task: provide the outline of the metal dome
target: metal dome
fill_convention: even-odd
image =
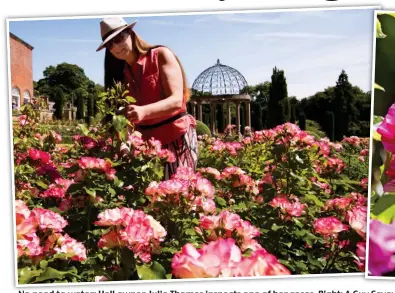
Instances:
[[[216,64],[208,68],[201,73],[195,80],[192,86],[192,89],[203,93],[209,93],[212,95],[228,95],[240,94],[240,90],[247,86],[247,82],[243,75],[238,71],[231,67],[221,64],[219,58]]]

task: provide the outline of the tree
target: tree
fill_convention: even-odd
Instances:
[[[302,130],[306,130],[306,117],[304,113],[300,113],[299,118],[299,128]]]
[[[289,97],[290,109],[290,122],[292,123],[296,123],[297,117],[297,108],[299,103],[295,96],[291,96],[293,97]]]
[[[264,106],[266,107],[262,107],[262,112],[261,110],[262,116],[262,129],[267,129],[268,127],[268,106]]]
[[[289,121],[289,102],[285,101],[288,95],[287,90],[287,85],[285,76],[283,70],[280,70],[275,67],[272,74],[268,104],[268,108],[267,127],[271,128]]]
[[[244,87],[240,92],[240,94],[248,94],[250,95],[253,102],[257,102],[258,103],[262,106],[266,105],[269,97],[270,85],[271,83],[268,81],[263,82],[265,83],[260,83],[255,85],[249,86]]]
[[[40,79],[37,83],[35,89],[37,91],[42,95],[48,95],[49,97],[53,96],[52,92],[55,86],[62,89],[65,98],[69,98],[73,92],[79,89],[86,92],[90,80],[85,74],[84,70],[80,67],[78,65],[66,63],[61,63],[55,66],[48,66],[43,72],[44,78]]]
[[[252,126],[255,130],[259,130],[258,131],[263,129],[262,113],[262,109],[260,104],[258,103],[253,103],[252,106],[252,116],[251,120]]]
[[[98,110],[97,103],[97,99],[100,94],[105,91],[103,86],[99,84],[95,84],[95,90],[93,94],[92,94],[93,112],[93,117],[97,117],[96,116],[99,111]]]
[[[256,102],[257,102],[262,106],[263,106],[267,105],[269,98],[270,89],[271,83],[268,81],[264,81],[266,82],[258,84],[255,86],[256,92]]]
[[[291,109],[290,122],[294,124],[296,123],[296,107],[295,105],[291,105]]]
[[[93,106],[93,100],[91,95],[89,95],[87,99],[87,108],[86,123],[89,124],[91,123],[91,119],[94,115]]]
[[[84,92],[80,90],[78,90],[77,92],[76,90],[77,104],[77,108],[76,119],[79,120],[84,119],[84,107],[85,101]]]
[[[334,141],[335,139],[335,120],[334,113],[332,111],[328,111],[327,114],[328,124],[330,128],[329,129],[329,137],[331,141]]]
[[[352,90],[352,86],[348,80],[348,76],[344,70],[342,70],[335,87],[332,111],[333,111],[335,118],[335,140],[342,140],[343,136],[349,134],[350,123],[356,115],[355,101]]]
[[[56,87],[52,90],[52,94],[51,99],[56,102],[55,103],[54,108],[55,106],[55,114],[54,112],[55,117],[59,120],[62,120],[63,118],[64,99],[64,94],[61,88]]]

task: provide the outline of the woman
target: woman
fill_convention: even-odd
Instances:
[[[196,124],[195,118],[186,112],[186,103],[189,99],[190,95],[186,80],[185,73],[177,57],[165,46],[150,46],[133,31],[135,23],[127,24],[123,18],[105,18],[100,22],[101,27],[102,43],[96,51],[106,48],[105,59],[105,89],[113,86],[115,82],[121,82],[128,86],[130,95],[136,99],[136,103],[128,106],[124,112],[128,120],[135,124],[137,130],[141,132],[145,140],[153,137],[161,142],[163,147],[173,152],[176,158],[175,163],[167,163],[165,167],[165,180],[169,179],[179,166],[191,167],[195,170],[197,163],[197,147]]]

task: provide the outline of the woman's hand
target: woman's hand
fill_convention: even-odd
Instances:
[[[142,121],[143,121],[146,116],[146,112],[144,106],[130,105],[129,104],[126,108],[125,115],[128,120],[132,123],[138,123]]]

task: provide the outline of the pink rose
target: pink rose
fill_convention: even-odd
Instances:
[[[236,268],[242,257],[240,250],[235,244],[235,240],[230,238],[228,239],[219,239],[206,245],[203,245],[201,249],[197,249],[191,244],[186,244],[182,249],[181,253],[176,253],[173,258],[172,263],[172,274],[178,278],[196,278],[219,277],[230,277],[232,269]]]
[[[324,236],[325,237],[331,236],[335,236],[339,233],[343,231],[347,231],[348,227],[345,225],[338,219],[336,217],[330,216],[331,217],[321,218],[315,219],[314,224],[313,223],[315,232]]]
[[[367,215],[367,207],[362,206],[358,206],[348,211],[347,212],[346,220],[348,221],[350,225],[359,235],[365,239],[366,235]]]

